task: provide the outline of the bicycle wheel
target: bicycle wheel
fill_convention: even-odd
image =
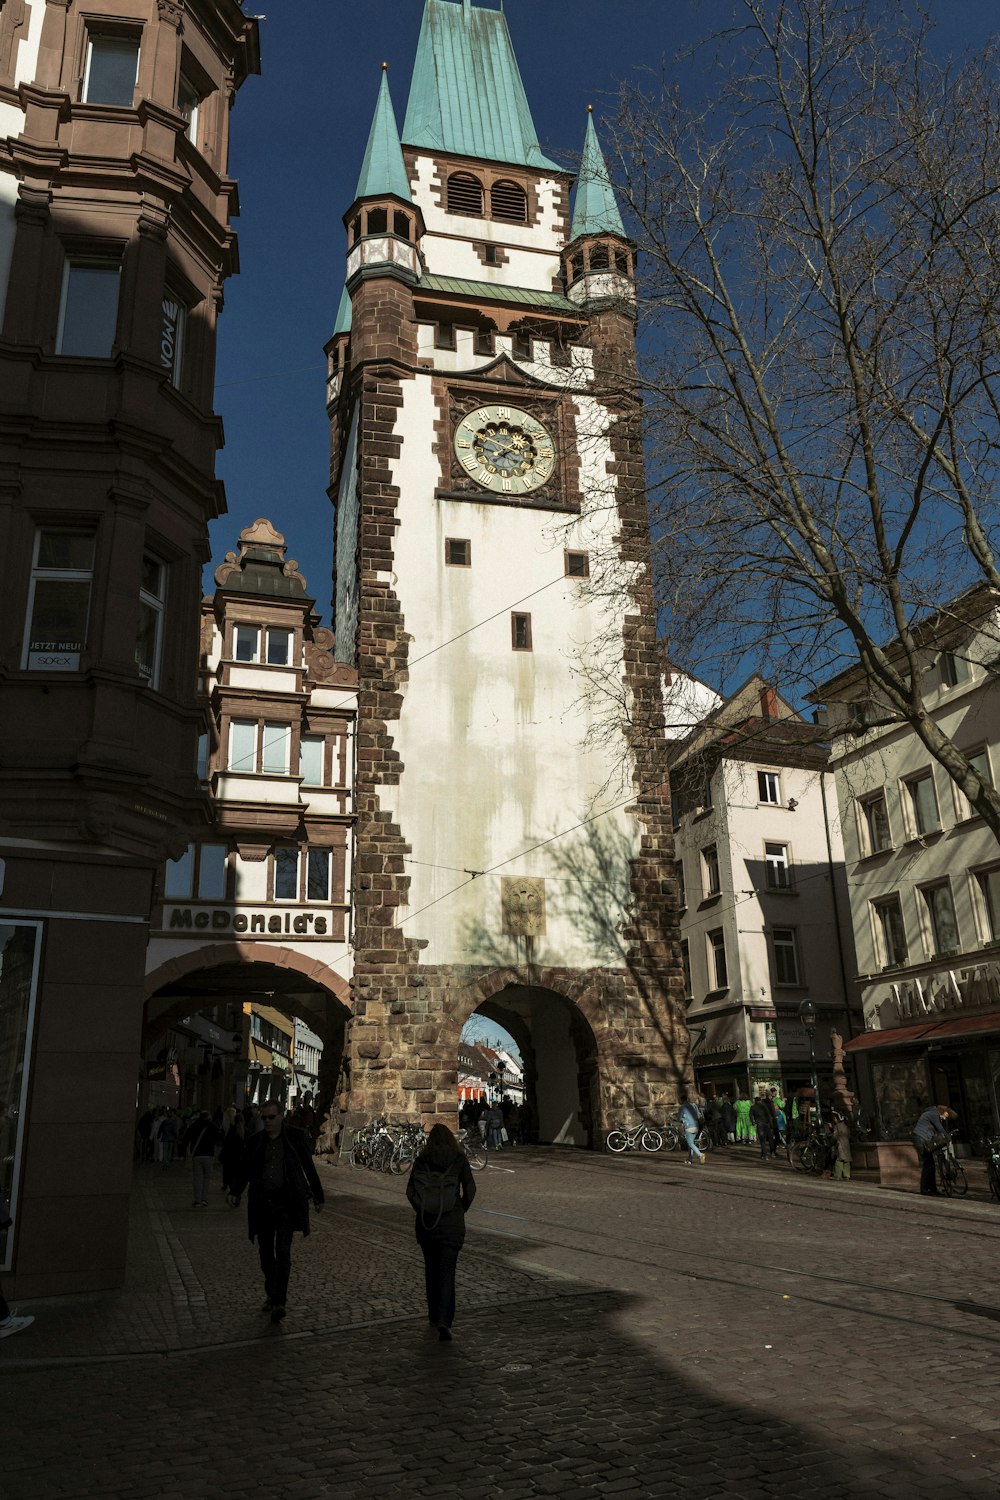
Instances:
[[[963,1168],[953,1160],[949,1159],[946,1164],[946,1174],[948,1185],[945,1189],[949,1196],[962,1197],[966,1196],[968,1189],[968,1182]]]
[[[486,1147],[479,1143],[466,1142],[464,1146],[465,1152],[471,1168],[475,1171],[481,1170],[487,1165],[488,1155]]]
[[[707,1129],[702,1129],[695,1138],[695,1144],[697,1149],[703,1154],[712,1149],[712,1142],[710,1134]]]
[[[647,1127],[642,1134],[639,1143],[643,1150],[651,1152],[657,1152],[663,1147],[663,1138],[658,1131],[652,1129]]]
[[[608,1135],[606,1139],[606,1145],[608,1150],[615,1153],[619,1153],[623,1152],[628,1148],[629,1142],[629,1138],[622,1130],[612,1130]]]
[[[665,1133],[665,1146],[668,1151],[675,1151],[681,1143],[681,1138],[677,1129],[672,1125],[667,1125]]]
[[[405,1140],[400,1140],[396,1145],[392,1153],[389,1164],[389,1169],[392,1174],[399,1175],[408,1170],[415,1158],[416,1152],[412,1142]]]
[[[988,1181],[991,1196],[995,1199],[1000,1200],[1000,1166],[996,1161],[991,1158],[988,1164]]]
[[[789,1160],[794,1170],[801,1172],[805,1172],[807,1168],[804,1158],[806,1150],[806,1143],[800,1142],[795,1142],[789,1149]]]
[[[815,1142],[808,1141],[801,1147],[801,1154],[802,1170],[817,1175],[822,1172],[825,1160],[825,1154]]]

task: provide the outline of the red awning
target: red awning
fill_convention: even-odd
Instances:
[[[939,1022],[924,1022],[917,1025],[867,1032],[848,1041],[843,1051],[852,1052],[898,1046],[920,1042],[926,1044],[942,1040],[988,1034],[1000,1031],[1000,1011],[953,1018]]]

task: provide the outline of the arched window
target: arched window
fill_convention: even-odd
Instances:
[[[527,219],[527,197],[524,189],[517,183],[507,180],[494,182],[491,189],[491,217],[494,219],[518,223],[525,223]]]
[[[409,217],[406,213],[399,211],[395,211],[393,218],[393,231],[396,236],[406,240],[410,240],[410,221]]]
[[[607,244],[597,243],[590,247],[589,263],[591,271],[601,270],[609,268],[610,264],[609,250]]]
[[[484,209],[482,184],[473,174],[463,173],[455,173],[448,178],[447,189],[447,211],[459,215],[482,217]]]
[[[388,225],[388,215],[385,208],[374,208],[367,211],[367,231],[369,235],[386,233]]]

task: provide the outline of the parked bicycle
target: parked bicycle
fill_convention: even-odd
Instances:
[[[663,1137],[660,1132],[643,1123],[631,1129],[624,1127],[611,1130],[608,1134],[606,1140],[607,1149],[614,1153],[621,1153],[630,1150],[641,1149],[648,1152],[657,1152],[663,1147]]]
[[[968,1190],[968,1182],[964,1170],[956,1158],[954,1148],[954,1141],[958,1132],[950,1132],[943,1143],[931,1147],[935,1157],[936,1182],[939,1192],[946,1196],[964,1197]]]
[[[993,1198],[1000,1201],[1000,1139],[993,1139],[987,1138],[983,1143],[986,1150],[987,1176],[990,1193]]]
[[[790,1163],[795,1170],[820,1175],[830,1166],[832,1147],[831,1138],[824,1128],[813,1126],[805,1137],[788,1143],[787,1152]]]

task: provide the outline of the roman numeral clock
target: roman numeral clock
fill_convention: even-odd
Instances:
[[[499,495],[522,496],[538,491],[553,475],[555,464],[555,441],[547,427],[528,412],[516,406],[483,404],[459,419],[455,430],[454,449],[459,465],[476,483],[485,489]]]

